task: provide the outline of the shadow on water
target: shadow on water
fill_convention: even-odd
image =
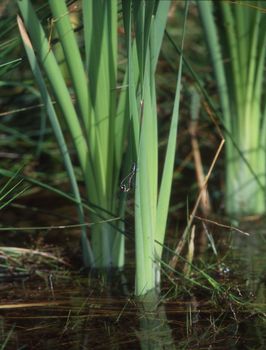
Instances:
[[[234,302],[225,296],[216,296],[194,288],[187,291],[181,280],[177,281],[183,292],[161,297],[149,296],[141,301],[126,293],[133,288],[133,270],[127,270],[121,279],[121,274],[116,274],[109,283],[110,289],[103,277],[88,275],[80,275],[61,270],[52,273],[47,270],[33,276],[20,276],[16,279],[2,279],[0,285],[0,339],[1,349],[150,349],[266,349],[266,309],[265,305],[266,291],[266,257],[265,232],[259,230],[247,238],[234,233],[231,238],[225,261],[229,274],[215,277],[223,280],[223,285],[243,299],[243,303]]]

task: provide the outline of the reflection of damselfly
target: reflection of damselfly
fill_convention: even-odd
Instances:
[[[129,192],[131,190],[132,186],[133,179],[136,173],[136,165],[137,164],[133,163],[130,173],[122,180],[120,184],[120,188],[122,192]]]

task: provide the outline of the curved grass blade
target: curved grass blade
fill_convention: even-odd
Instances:
[[[37,83],[39,87],[42,98],[45,103],[45,106],[54,132],[61,152],[62,154],[66,169],[69,177],[72,190],[78,204],[77,206],[79,217],[80,222],[84,224],[84,214],[76,178],[71,160],[58,119],[48,92],[40,69],[29,38],[27,34],[26,30],[20,17],[18,15],[17,19],[19,28],[25,49],[32,69]],[[82,245],[83,255],[85,266],[94,266],[94,259],[93,255],[92,250],[88,241],[86,233],[86,229],[85,226],[82,230],[81,239]]]

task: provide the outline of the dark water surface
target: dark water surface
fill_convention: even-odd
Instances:
[[[248,237],[233,233],[227,256],[219,266],[221,270],[213,273],[214,278],[228,288],[228,293],[233,292],[238,298],[248,302],[241,305],[233,301],[225,295],[216,297],[209,292],[205,294],[204,290],[188,289],[182,280],[176,282],[183,292],[167,294],[167,289],[163,289],[161,298],[140,302],[129,295],[125,296],[127,289],[132,290],[133,278],[133,271],[126,272],[121,283],[121,275],[113,276],[113,288],[109,291],[103,278],[73,274],[66,272],[42,272],[41,276],[30,277],[26,276],[8,280],[2,279],[0,283],[0,349],[266,349],[266,246],[265,242],[266,236],[262,229]],[[131,281],[127,286],[124,282],[127,278]]]

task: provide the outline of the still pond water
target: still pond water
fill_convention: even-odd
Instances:
[[[206,294],[203,289],[199,291],[195,288],[187,288],[181,280],[176,282],[181,292],[171,290],[168,294],[166,288],[162,290],[162,297],[142,302],[135,300],[131,294],[125,295],[128,290],[132,292],[133,280],[133,270],[128,270],[122,275],[117,273],[109,283],[113,288],[108,288],[103,278],[83,274],[71,273],[60,270],[55,272],[43,271],[33,277],[21,276],[16,279],[2,279],[0,285],[0,349],[174,349],[266,349],[266,230],[256,228],[256,233],[251,233],[249,237],[233,233],[228,246],[228,253],[220,266],[224,269],[212,275],[227,288],[227,290],[246,302],[240,305],[225,295],[215,297],[215,292]]]

